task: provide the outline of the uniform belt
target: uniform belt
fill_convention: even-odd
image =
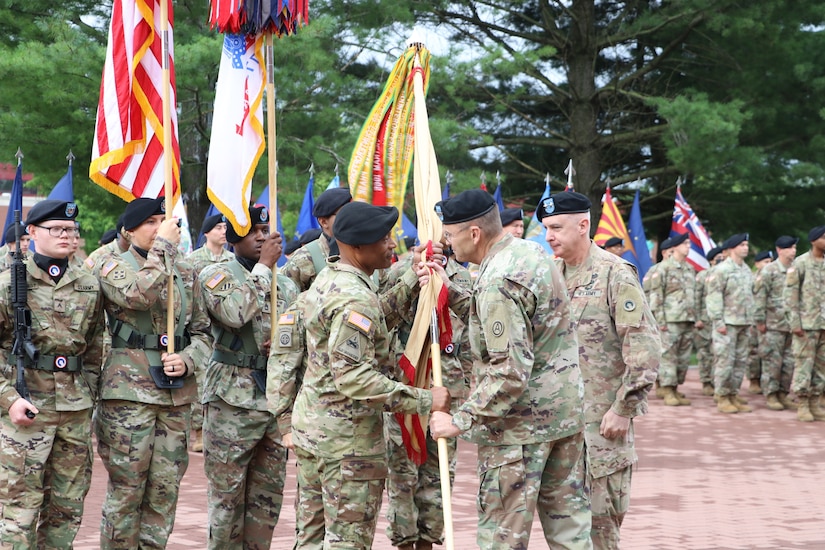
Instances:
[[[119,348],[144,349],[152,349],[163,350],[167,349],[166,334],[142,334],[128,324],[118,319],[111,325],[110,330],[112,337],[112,348]],[[190,336],[186,333],[174,336],[175,350],[179,350],[188,346],[191,342]]]
[[[82,358],[78,356],[52,355],[40,355],[37,361],[29,367],[37,370],[41,370],[49,372],[78,372],[82,369],[83,363]]]
[[[215,349],[212,355],[212,360],[220,363],[257,370],[266,370],[267,364],[267,357],[262,355],[253,355]]]

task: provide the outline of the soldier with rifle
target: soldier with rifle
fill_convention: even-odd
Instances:
[[[26,226],[38,252],[26,260],[18,251],[10,270],[0,274],[0,405],[8,412],[0,418],[0,477],[5,481],[0,487],[0,548],[70,548],[79,528],[83,512],[83,503],[90,486],[92,467],[91,434],[91,412],[96,397],[100,367],[103,328],[102,303],[98,281],[89,273],[68,263],[72,239],[78,232],[75,224],[78,208],[74,202],[44,200],[34,206],[27,217]],[[15,215],[19,227],[20,214]]]

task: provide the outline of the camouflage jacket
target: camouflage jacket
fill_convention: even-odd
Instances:
[[[280,271],[286,276],[293,280],[298,286],[300,291],[304,292],[311,286],[317,275],[316,269],[310,251],[306,245],[300,248],[293,253]],[[330,253],[330,245],[325,235],[321,235],[318,240],[323,257],[328,258]]]
[[[24,376],[34,405],[41,409],[59,411],[73,411],[91,408],[98,394],[98,382],[102,358],[103,314],[103,302],[98,281],[86,271],[70,266],[57,284],[30,259],[26,263],[28,291],[27,303],[32,319],[32,342],[40,353],[42,362],[52,355],[55,367],[60,356],[82,356],[83,366],[80,372],[56,372],[26,368]],[[3,375],[0,379],[0,406],[7,408],[20,397],[14,387],[16,380],[16,356],[12,355],[14,335],[14,313],[11,292],[11,271],[0,273],[0,365]]]
[[[809,251],[796,258],[787,272],[785,288],[783,294],[786,308],[785,312],[791,332],[798,329],[809,330],[825,330],[825,301],[822,296],[825,285],[825,261],[815,259]]]
[[[696,320],[705,323],[709,322],[706,306],[707,280],[708,275],[712,272],[713,266],[711,268],[700,271],[695,275],[695,286],[694,288]]]
[[[204,268],[199,277],[204,302],[211,318],[214,350],[231,354],[241,359],[245,356],[262,356],[264,361],[268,355],[271,330],[271,295],[272,271],[260,263],[255,265],[251,272],[246,269],[234,259],[230,262],[213,264]],[[213,357],[208,363],[204,378],[201,402],[206,403],[220,399],[235,407],[263,411],[267,410],[265,393],[259,389],[253,377],[253,368],[220,362]],[[288,278],[278,274],[277,311],[283,311],[294,301],[298,294],[297,286]],[[265,361],[260,370],[265,370]],[[255,341],[245,341],[251,338]]]
[[[713,324],[713,329],[717,330],[724,325],[743,326],[752,325],[754,320],[753,275],[747,264],[738,265],[729,257],[713,268],[706,281],[706,307],[709,319]]]
[[[409,303],[409,283],[405,302],[379,299],[375,282],[357,268],[331,260],[305,295],[304,321],[306,332],[306,370],[296,399],[292,416],[293,440],[296,445],[318,456],[330,458],[383,456],[385,452],[382,411],[427,414],[432,406],[431,392],[404,385],[387,377],[392,369],[387,323],[398,323],[398,317],[389,314],[389,308],[398,309]]]
[[[181,405],[197,401],[197,386],[194,374],[196,368],[202,369],[207,363],[212,346],[209,331],[209,318],[202,301],[200,285],[195,285],[195,271],[187,262],[176,259],[179,253],[177,246],[158,236],[145,259],[132,248],[121,255],[112,255],[104,262],[95,266],[95,274],[100,281],[111,331],[115,320],[140,330],[140,320],[144,311],[149,313],[153,335],[164,335],[167,330],[167,302],[169,277],[176,268],[184,289],[186,308],[183,312],[181,297],[175,284],[174,298],[177,332],[182,324],[190,338],[189,346],[174,350],[183,358],[188,370],[184,378],[184,387],[177,389],[159,389],[149,374],[149,366],[160,366],[160,353],[165,350],[137,349],[119,347],[113,335],[113,346],[104,364],[101,383],[101,398],[122,400],[161,405]],[[123,255],[132,255],[140,269],[136,271]]]
[[[13,256],[11,252],[0,253],[0,272],[3,272],[9,270],[13,262]],[[24,257],[25,260],[31,257],[31,254],[27,252]]]
[[[218,256],[215,256],[205,245],[195,250],[187,256],[186,260],[194,268],[196,273],[200,273],[204,268],[212,264],[227,262],[235,260],[235,255],[227,249],[223,248]]]
[[[306,293],[301,293],[280,316],[278,324],[278,333],[270,348],[270,354],[267,365],[267,382],[266,386],[267,408],[276,418],[281,436],[292,432],[292,412],[295,399],[301,386],[306,368],[306,352],[305,329],[303,318],[304,305],[303,300]]]
[[[786,276],[788,268],[783,265],[781,261],[775,259],[756,274],[754,285],[754,292],[755,308],[754,319],[757,324],[762,323],[766,324],[768,330],[784,332],[789,332],[790,328],[785,315],[785,309],[784,292],[786,284]]]
[[[650,309],[659,325],[663,326],[667,323],[696,322],[695,305],[695,271],[686,261],[678,261],[671,257],[658,264],[659,268],[649,277],[649,289],[647,293]]]
[[[553,441],[581,432],[584,426],[583,406],[584,390],[578,355],[578,344],[570,316],[570,307],[563,278],[549,256],[537,243],[514,238],[508,234],[492,246],[481,264],[472,294],[454,285],[450,286],[450,305],[461,317],[469,316],[469,333],[473,355],[472,392],[453,417],[453,423],[464,432],[463,437],[485,446],[517,445]]]
[[[662,264],[662,262],[660,262],[652,265],[645,275],[642,282],[643,289],[649,304],[651,300],[650,293],[652,282],[653,277],[658,271]]]

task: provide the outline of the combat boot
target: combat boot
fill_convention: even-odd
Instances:
[[[415,550],[413,543],[406,543],[398,546],[397,547],[398,550]]]
[[[428,541],[418,540],[420,541],[417,541],[415,546],[415,550],[432,550],[433,548],[433,543]]]
[[[778,393],[772,393],[767,396],[766,405],[771,410],[784,410],[785,408],[779,399]]]
[[[809,405],[809,410],[814,419],[820,421],[825,420],[825,411],[819,407],[819,396],[811,396],[808,401]]]
[[[809,405],[809,401],[807,397],[800,397],[800,399],[797,411],[797,417],[799,421],[806,422],[813,422],[814,418],[810,410]]]
[[[704,382],[706,383],[703,383],[702,391],[702,395],[707,396],[713,396],[714,394],[714,388],[712,384],[708,382]]]
[[[738,395],[732,395],[731,397],[730,395],[732,402],[733,402],[740,405],[744,405],[748,404],[748,400]]]
[[[688,399],[687,399],[684,393],[680,392],[674,386],[674,394],[677,398],[679,400],[679,404],[683,406],[689,406],[692,402]]]
[[[735,404],[730,401],[730,396],[718,396],[717,409],[720,412],[728,414],[736,413],[740,412],[738,408]]]
[[[203,453],[203,447],[202,430],[193,430],[192,437],[193,440],[192,447],[193,452]]]
[[[749,385],[748,392],[752,394],[761,394],[762,390],[759,379],[751,379]]]
[[[669,386],[664,388],[664,404],[667,406],[678,406],[683,405],[675,391],[675,387]]]
[[[659,385],[658,379],[654,384],[655,392],[655,396],[658,398],[662,399],[665,397],[666,393],[666,388]]]
[[[730,402],[737,408],[739,412],[752,412],[752,408],[746,405],[747,401],[744,400],[735,395],[730,396]]]
[[[797,409],[798,405],[797,403],[789,398],[787,392],[780,391],[778,394],[778,399],[785,409]]]

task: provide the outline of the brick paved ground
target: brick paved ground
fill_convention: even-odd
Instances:
[[[723,415],[716,412],[711,399],[700,395],[696,371],[691,369],[684,390],[693,401],[692,407],[663,407],[661,400],[652,400],[650,413],[636,424],[637,449],[641,459],[634,474],[631,508],[623,529],[624,550],[825,549],[825,422],[799,423],[792,412],[767,410],[763,396],[750,397],[755,410],[751,414]],[[204,548],[207,519],[202,455],[191,453],[189,469],[183,481],[175,528],[169,544],[170,550]],[[459,454],[459,472],[453,497],[456,550],[474,548],[475,496],[474,450],[471,445],[461,444]],[[78,550],[97,549],[100,509],[106,481],[104,469],[96,459],[93,485],[86,503],[86,514],[74,548]],[[285,507],[273,538],[273,550],[291,549],[294,525],[294,465],[290,465]],[[373,548],[383,550],[392,548],[384,534],[386,523],[381,519]],[[537,522],[533,531],[533,548],[546,548]]]

